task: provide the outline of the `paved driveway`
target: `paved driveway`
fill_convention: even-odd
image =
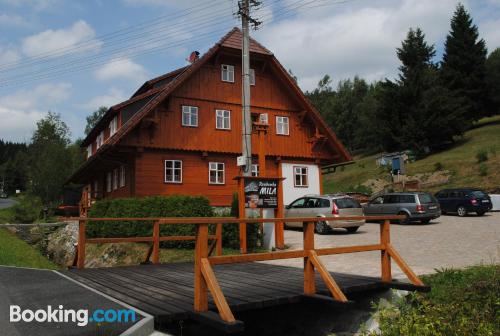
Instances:
[[[455,216],[443,216],[427,225],[416,224],[412,225],[391,224],[391,241],[402,256],[417,274],[424,274],[433,272],[435,268],[450,267],[462,267],[482,263],[500,262],[500,212],[493,212],[481,217],[471,216],[463,218]],[[380,252],[364,252],[360,253],[326,256],[322,256],[322,260],[330,271],[379,276],[380,272]],[[379,239],[379,224],[373,223],[367,223],[354,234],[347,234],[342,230],[326,235],[315,235],[316,247],[329,247],[368,244],[378,243]],[[293,249],[302,249],[302,230],[285,230],[285,243]],[[298,259],[275,260],[270,263],[302,267],[302,260]],[[400,278],[405,276],[393,262],[393,276]]]
[[[17,203],[15,201],[11,199],[0,199],[0,209],[2,209],[10,207]]]

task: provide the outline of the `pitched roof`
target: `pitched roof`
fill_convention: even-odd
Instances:
[[[150,89],[143,92],[139,89],[132,98],[119,104],[115,105],[108,110],[105,117],[131,104],[147,97],[152,98],[144,105],[127,121],[121,126],[113,136],[105,142],[111,146],[116,144],[124,136],[130,131],[150,112],[157,106],[172,92],[202,66],[221,48],[241,49],[242,39],[242,33],[240,29],[235,27],[224,36],[197,61],[192,64],[146,82],[141,88],[145,88],[166,79],[169,79],[165,85]],[[343,160],[348,161],[353,159],[336,136],[331,130],[317,111],[305,96],[297,84],[270,51],[251,38],[250,45],[250,52],[267,55],[291,91],[299,100],[304,106],[320,131],[326,135],[330,143],[337,151]],[[83,142],[82,146],[88,145],[101,129],[102,125],[106,125],[106,118],[103,117],[92,131]],[[109,116],[108,121],[112,119]]]

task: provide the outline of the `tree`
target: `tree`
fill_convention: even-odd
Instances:
[[[474,25],[471,17],[462,4],[458,4],[451,20],[451,29],[446,38],[443,59],[441,66],[441,76],[444,84],[452,93],[454,97],[463,98],[463,105],[466,110],[466,118],[472,120],[477,120],[487,114],[486,108],[488,104],[488,92],[486,84],[486,70],[485,65],[487,52],[484,39],[479,39],[478,27]]]
[[[86,117],[87,125],[86,123],[85,131],[84,131],[87,136],[95,126],[106,112],[107,112],[108,108],[103,106],[101,106],[96,110]]]
[[[44,118],[37,122],[37,128],[33,134],[28,153],[30,184],[30,192],[35,195],[41,198],[44,204],[48,205],[57,201],[61,195],[63,186],[71,172],[72,166],[72,157],[68,152],[67,148],[70,143],[70,134],[67,125],[61,120],[60,115],[50,112]]]
[[[487,84],[489,89],[490,105],[491,114],[500,114],[500,48],[496,48],[488,57],[486,63],[487,75]]]

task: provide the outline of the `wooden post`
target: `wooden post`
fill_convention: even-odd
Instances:
[[[216,245],[216,254],[217,256],[221,256],[222,254],[222,223],[218,223],[217,225],[216,223],[216,238],[217,240]]]
[[[78,257],[77,264],[77,268],[82,270],[85,266],[85,256],[86,234],[86,221],[84,220],[80,220],[79,223],[78,237],[77,256]]]
[[[266,167],[266,156],[265,145],[266,147],[265,140],[265,135],[267,131],[267,127],[265,128],[258,128],[258,137],[259,145],[258,154],[259,172],[259,176],[261,177],[265,177],[267,176]]]
[[[152,259],[153,264],[157,264],[159,263],[160,251],[160,225],[159,221],[155,221],[153,225],[153,246]]]
[[[283,189],[282,170],[282,166],[281,161],[278,165],[278,177],[280,178],[278,182],[278,203],[276,213],[276,218],[284,218],[284,210]],[[285,245],[284,240],[284,222],[275,222],[275,244],[278,249],[283,249]]]
[[[315,281],[314,268],[313,264],[310,259],[310,252],[314,250],[314,222],[303,222],[303,248],[307,253],[305,258],[304,256],[304,294],[309,295],[315,294]]]
[[[239,218],[246,218],[245,197],[244,187],[245,181],[244,177],[242,177],[238,180],[239,186],[238,191]],[[239,226],[240,249],[240,254],[247,254],[247,228],[246,223],[240,223]]]
[[[208,224],[198,224],[197,229],[195,250],[194,271],[194,310],[198,312],[203,312],[208,310],[208,295],[207,284],[203,276],[202,271],[202,259],[208,257]]]
[[[391,260],[390,255],[388,249],[390,242],[390,220],[385,220],[381,223],[380,230],[380,242],[384,249],[381,252],[381,278],[383,282],[392,282],[391,264]]]

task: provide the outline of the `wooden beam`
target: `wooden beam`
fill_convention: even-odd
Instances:
[[[217,256],[222,256],[223,251],[222,238],[222,225],[221,223],[217,223],[216,226],[216,235],[215,233],[216,239],[216,252]]]
[[[208,310],[208,293],[207,284],[203,276],[202,271],[202,259],[207,258],[208,254],[208,224],[200,224],[197,228],[196,243],[195,247],[194,274],[194,310],[198,312],[203,312]]]
[[[244,178],[238,180],[238,197],[239,215],[239,219],[245,219],[246,217],[245,199],[244,184]],[[240,253],[245,254],[247,253],[247,233],[246,220],[244,222],[240,222],[239,227],[240,250]]]
[[[204,278],[209,289],[215,304],[219,312],[221,319],[227,322],[232,323],[236,321],[223,294],[210,264],[207,258],[201,258],[201,270]]]
[[[153,242],[152,261],[155,265],[159,263],[160,255],[160,225],[158,221],[155,221],[153,225]]]
[[[284,251],[270,252],[256,253],[240,255],[236,255],[216,256],[208,258],[210,262],[214,265],[236,263],[241,263],[258,261],[275,260],[284,259],[299,258],[304,257],[308,254],[303,250],[296,250],[294,251]]]
[[[284,218],[284,201],[283,190],[282,169],[282,164],[280,160],[278,163],[278,179],[279,177],[278,186],[278,203],[277,208],[275,212],[275,218]],[[281,249],[285,248],[284,235],[284,221],[275,222],[275,242],[276,248]]]
[[[303,246],[306,253],[304,257],[304,294],[311,295],[316,293],[315,283],[314,266],[310,259],[310,253],[314,248],[314,222],[308,222],[303,222]]]
[[[340,288],[331,275],[327,270],[323,264],[314,250],[309,251],[309,257],[311,262],[319,273],[334,298],[339,301],[343,302],[347,302],[348,300]]]
[[[392,281],[391,262],[390,256],[387,250],[387,247],[390,243],[390,220],[384,220],[380,225],[380,244],[382,245],[381,256],[381,278],[383,282],[388,282]]]
[[[391,256],[412,283],[413,284],[419,286],[424,286],[424,284],[403,259],[390,243],[386,245],[386,250]]]
[[[383,249],[383,245],[379,244],[375,244],[371,245],[367,245],[347,246],[343,247],[325,248],[321,248],[315,249],[315,251],[318,256],[325,255],[339,254],[352,253],[360,252],[373,251],[381,250]]]
[[[92,244],[114,243],[137,242],[151,242],[153,241],[153,237],[124,237],[120,238],[91,238],[87,239],[87,243]]]

